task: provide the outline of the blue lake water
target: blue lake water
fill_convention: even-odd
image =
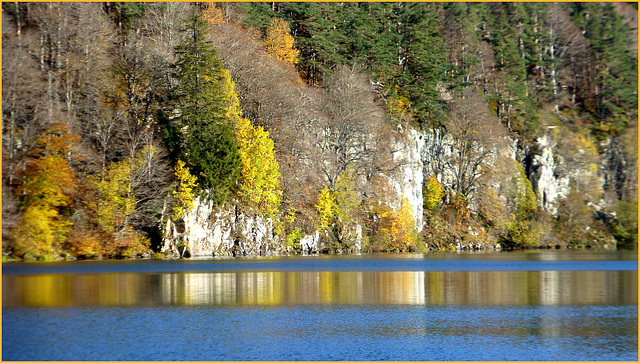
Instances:
[[[160,261],[84,261],[38,264],[3,263],[2,360],[423,360],[638,360],[637,254],[620,252],[537,251],[525,253],[414,254]]]

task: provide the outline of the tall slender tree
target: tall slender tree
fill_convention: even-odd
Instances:
[[[180,157],[198,180],[198,185],[203,195],[217,205],[221,205],[226,199],[230,191],[235,185],[239,175],[240,161],[238,146],[234,137],[232,120],[228,119],[225,106],[226,102],[221,91],[223,79],[222,73],[222,65],[215,50],[207,38],[207,22],[197,13],[192,16],[187,25],[187,34],[183,43],[176,48],[177,58],[174,68],[175,87],[172,91],[174,107],[171,117],[161,117],[160,122],[164,124],[166,144],[171,154]]]

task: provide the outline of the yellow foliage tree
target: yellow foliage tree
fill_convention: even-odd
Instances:
[[[22,257],[26,259],[47,259],[52,253],[54,238],[54,234],[52,230],[50,221],[53,210],[49,210],[36,206],[28,206],[20,220],[19,224],[13,232],[14,239],[13,244],[14,254]]]
[[[371,225],[372,241],[374,250],[387,251],[399,250],[403,251],[415,249],[417,240],[417,234],[411,206],[407,199],[403,198],[400,208],[395,211],[389,206],[385,204],[379,204],[374,206],[373,211],[375,222]]]
[[[221,77],[222,77],[221,88],[220,90],[225,103],[225,115],[232,125],[237,125],[242,117],[242,113],[237,93],[235,89],[235,84],[231,76],[229,71],[226,69],[222,69],[220,73]]]
[[[37,139],[37,146],[33,153],[36,157],[28,159],[23,176],[23,185],[22,192],[25,211],[18,226],[14,232],[14,249],[16,254],[30,258],[42,258],[52,252],[53,245],[64,241],[72,223],[59,213],[59,209],[73,204],[73,195],[76,191],[76,179],[67,160],[71,156],[79,136],[68,132],[67,127],[60,123],[56,122]]]
[[[128,219],[135,209],[136,203],[136,199],[132,192],[130,176],[132,169],[132,162],[129,158],[112,164],[105,170],[104,180],[95,180],[94,184],[98,192],[99,198],[97,208],[97,221],[104,233],[112,234],[124,230],[127,225]]]
[[[197,186],[196,177],[190,174],[189,169],[187,168],[182,160],[178,160],[174,169],[174,174],[178,182],[177,188],[173,192],[173,196],[176,200],[176,203],[173,208],[173,218],[178,219],[182,217],[186,211],[192,208],[194,195],[193,190]]]
[[[68,206],[72,201],[71,196],[76,188],[75,178],[67,159],[73,151],[79,136],[74,134],[70,134],[65,126],[60,123],[54,123],[37,141],[36,153],[39,157],[29,159],[25,169],[23,194],[27,205],[37,205],[43,208],[49,209]]]
[[[228,70],[222,68],[221,73],[222,81],[220,90],[225,103],[225,116],[233,126],[241,160],[240,175],[238,180],[239,188],[239,196],[244,202],[252,207],[256,207],[270,215],[274,215],[281,201],[282,193],[280,189],[280,177],[279,166],[275,156],[274,141],[269,137],[269,133],[260,126],[254,127],[248,119],[242,117],[242,112],[234,83]]]
[[[357,211],[359,203],[359,198],[358,194],[355,190],[355,174],[349,171],[346,171],[339,174],[335,183],[334,189],[324,188],[319,194],[316,209],[319,215],[319,218],[322,229],[327,230],[333,225],[340,222],[340,228],[345,227],[356,218]]]
[[[281,201],[282,195],[280,188],[280,177],[279,166],[276,159],[273,140],[269,138],[269,133],[260,126],[254,127],[248,119],[241,117],[236,127],[236,138],[241,159],[241,166],[239,182],[240,187],[239,196],[250,205],[257,207],[271,215],[275,213]]]
[[[104,251],[108,256],[128,257],[146,252],[150,243],[148,239],[133,228],[132,220],[138,216],[140,207],[137,192],[144,181],[148,166],[148,162],[158,151],[154,146],[148,146],[139,151],[134,158],[129,158],[113,163],[106,168],[102,179],[91,178],[91,183],[97,194],[97,200],[95,206],[95,222],[105,238]]]
[[[391,226],[392,246],[402,250],[415,248],[416,244],[417,234],[411,206],[408,199],[404,198],[399,209],[393,213],[392,218]]]
[[[319,225],[321,231],[333,237],[332,242],[335,244],[326,247],[338,249],[349,249],[353,247],[353,242],[362,237],[359,227],[361,219],[359,214],[361,198],[356,189],[355,173],[350,170],[340,172],[337,178],[333,189],[327,187],[320,191],[315,207],[318,214]]]
[[[354,219],[356,215],[360,199],[358,194],[355,189],[356,185],[355,174],[350,169],[341,173],[336,179],[334,192],[335,198],[338,204],[337,215],[338,218],[343,221],[349,221]]]
[[[442,184],[432,175],[427,180],[423,187],[424,209],[428,210],[433,211],[437,208],[444,195]]]
[[[269,25],[266,31],[265,45],[268,53],[273,56],[294,65],[298,62],[299,50],[294,49],[294,39],[290,34],[290,29],[287,23],[283,20],[279,18],[274,18]]]
[[[47,155],[38,159],[32,159],[27,162],[23,192],[27,205],[36,205],[42,208],[49,209],[68,206],[72,201],[71,195],[74,191],[76,187],[74,175],[67,161],[62,157],[58,155]]]
[[[334,195],[329,188],[325,187],[319,193],[315,207],[318,212],[321,230],[325,231],[325,232],[329,230],[337,214],[338,206]]]
[[[221,9],[218,8],[214,3],[210,2],[204,2],[202,5],[202,11],[203,17],[209,24],[216,25],[225,23],[224,15]]]

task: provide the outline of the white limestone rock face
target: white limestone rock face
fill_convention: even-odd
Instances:
[[[267,256],[281,253],[279,237],[273,233],[273,221],[269,218],[264,218],[258,215],[249,214],[239,209],[236,205],[228,204],[218,208],[198,197],[194,201],[194,207],[185,214],[182,220],[178,224],[167,220],[164,230],[163,246],[160,250],[164,253],[179,253],[182,244],[187,254],[192,257],[207,256]]]
[[[552,215],[557,216],[559,203],[570,194],[570,184],[576,183],[578,190],[582,183],[589,183],[595,180],[601,192],[607,182],[602,161],[602,156],[597,157],[600,163],[600,167],[596,164],[596,160],[588,161],[595,156],[589,156],[590,151],[580,147],[567,151],[562,154],[558,152],[557,144],[563,141],[552,136],[547,135],[537,139],[539,151],[537,155],[533,155],[529,172],[529,177],[536,192],[541,207]],[[599,209],[600,200],[593,205],[595,209]],[[578,162],[582,158],[586,158]]]
[[[424,144],[424,139],[423,135],[413,129],[409,129],[405,132],[405,136],[396,146],[396,150],[393,155],[394,161],[399,162],[401,166],[399,174],[395,179],[391,179],[389,183],[399,196],[397,203],[391,207],[395,209],[399,209],[403,198],[406,198],[411,206],[415,224],[419,233],[423,228],[423,199],[422,188],[424,175],[423,168],[422,156]]]
[[[303,236],[300,240],[300,248],[303,255],[317,254],[319,248],[320,234],[317,230],[315,234]]]
[[[451,159],[456,151],[455,149],[453,137],[445,132],[441,129],[433,129],[423,131],[423,144],[421,156],[424,168],[423,175],[434,175],[441,184],[448,185],[453,185],[455,180],[456,170],[447,166],[447,161]]]
[[[536,140],[541,154],[533,156],[529,178],[532,182],[532,186],[537,193],[540,206],[549,213],[555,216],[558,212],[558,201],[567,196],[569,191],[569,177],[561,177],[556,174],[557,162],[554,156],[554,148],[556,144],[548,135],[546,135]]]

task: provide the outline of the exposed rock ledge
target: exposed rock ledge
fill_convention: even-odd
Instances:
[[[196,197],[192,209],[185,214],[183,220],[175,223],[169,219],[164,225],[164,232],[161,252],[168,254],[181,254],[192,257],[207,256],[266,256],[286,254],[280,242],[280,237],[274,233],[273,222],[270,218],[264,218],[258,215],[252,215],[242,210],[236,204],[226,204],[221,207],[215,207],[211,204]]]

